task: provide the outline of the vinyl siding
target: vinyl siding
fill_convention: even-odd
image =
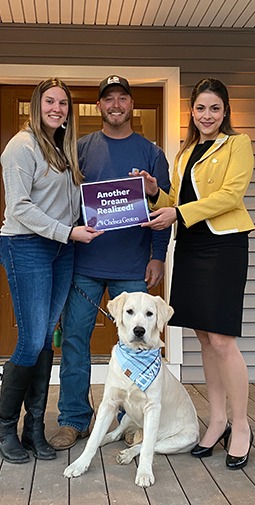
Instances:
[[[225,29],[183,28],[111,27],[45,26],[41,25],[11,26],[2,25],[0,33],[0,64],[22,64],[61,65],[94,65],[127,66],[180,67],[181,97],[181,140],[185,137],[189,96],[192,88],[197,81],[206,76],[212,76],[221,80],[229,87],[234,124],[239,132],[245,132],[251,137],[255,154],[255,38],[253,29]],[[237,340],[248,366],[250,382],[255,380],[255,234],[251,233],[250,241],[249,270],[244,303],[243,326],[243,338]],[[182,373],[182,382],[204,382],[200,351],[198,342],[192,331],[184,329],[183,334],[184,351]],[[254,176],[244,201],[255,220],[255,178]]]

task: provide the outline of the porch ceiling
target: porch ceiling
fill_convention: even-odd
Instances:
[[[15,24],[45,24],[117,26],[170,27],[217,28],[255,28],[255,0],[0,0],[0,24],[8,23]]]

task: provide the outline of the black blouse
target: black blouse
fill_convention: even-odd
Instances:
[[[186,166],[182,182],[180,194],[180,198],[179,205],[185,204],[192,201],[196,201],[197,199],[192,183],[191,178],[191,171],[194,165],[213,144],[215,140],[209,140],[201,144],[196,145],[193,150]],[[181,211],[178,215],[178,229],[177,238],[179,239],[187,234],[187,236],[196,232],[198,233],[209,234],[211,233],[209,229],[204,220],[199,222],[195,224],[190,228],[186,228],[182,221]]]

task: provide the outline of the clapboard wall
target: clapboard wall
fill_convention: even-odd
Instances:
[[[248,365],[249,381],[255,381],[255,232],[252,232],[249,237],[249,262],[248,277],[246,287],[244,303],[242,333],[242,338],[238,338],[238,344]],[[236,130],[241,133],[246,133],[251,137],[254,154],[255,152],[255,79],[253,86],[243,83],[237,84],[236,77],[232,72],[225,74],[215,72],[209,74],[227,82],[230,95],[233,121]],[[204,382],[204,377],[199,343],[193,331],[185,328],[183,330],[183,346],[184,352],[183,356],[182,377],[182,382]],[[190,82],[190,78],[193,79],[194,75],[190,72],[185,75],[185,84],[181,79],[181,140],[185,139],[188,121],[188,114],[189,98],[194,81]],[[245,203],[255,223],[255,170],[245,198]]]
[[[253,29],[200,29],[128,27],[94,27],[39,25],[0,25],[0,64],[82,65],[131,66],[155,66],[180,67],[181,99],[181,139],[184,139],[187,122],[188,99],[193,86],[201,77],[212,76],[221,79],[228,87],[231,99],[234,123],[238,131],[248,133],[252,140],[255,154],[255,38]],[[250,380],[255,381],[255,236],[253,232],[250,236],[250,251],[249,272],[246,290],[243,324],[243,338],[238,341],[248,366]],[[199,346],[196,338],[190,330],[184,329],[184,362],[182,368],[182,382],[204,382]],[[254,176],[245,199],[248,208],[255,219],[255,178]]]

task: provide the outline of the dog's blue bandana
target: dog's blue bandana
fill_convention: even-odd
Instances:
[[[161,349],[141,350],[133,350],[119,341],[116,346],[116,356],[123,372],[128,377],[143,391],[147,389],[159,373],[161,365]]]

